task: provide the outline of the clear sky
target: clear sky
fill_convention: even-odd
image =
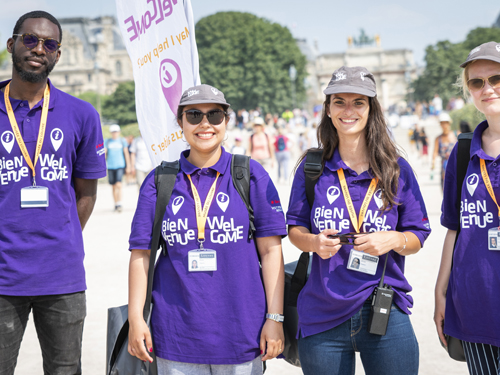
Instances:
[[[500,13],[500,2],[496,0],[476,0],[467,2],[459,2],[455,0],[415,0],[411,1],[391,0],[364,0],[350,1],[316,0],[191,0],[195,19],[223,11],[243,11],[252,13],[289,27],[295,37],[307,39],[311,43],[317,39],[320,53],[341,52],[346,49],[348,35],[358,36],[360,28],[364,28],[367,34],[371,36],[379,33],[384,49],[407,48],[413,50],[417,63],[422,66],[425,53],[425,47],[440,40],[460,41],[464,39],[469,30],[479,26],[488,27],[494,23]],[[56,17],[95,17],[103,15],[116,15],[115,0],[0,0],[0,37],[4,45],[20,15],[31,10],[42,9],[51,13]]]

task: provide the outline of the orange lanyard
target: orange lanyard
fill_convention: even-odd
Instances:
[[[33,163],[31,159],[22,137],[9,99],[10,83],[5,88],[4,95],[4,99],[9,120],[14,134],[21,151],[25,159],[33,174],[33,186],[36,186],[35,175],[36,175],[35,168],[38,159],[42,148],[46,127],[50,97],[50,89],[48,83],[44,93],[44,100],[43,104],[39,131],[34,159]]]
[[[194,199],[195,203],[196,216],[198,231],[198,240],[200,243],[200,248],[203,248],[203,243],[205,239],[205,227],[209,209],[212,203],[215,193],[217,180],[220,174],[221,173],[217,172],[217,176],[208,193],[204,206],[202,207],[200,198],[198,192],[191,179],[191,175],[187,175],[190,181]]]
[[[337,170],[343,194],[345,201],[349,214],[351,221],[356,232],[359,233],[362,226],[363,221],[369,205],[369,203],[373,196],[379,179],[374,178],[372,179],[369,187],[365,197],[362,204],[359,214],[359,219],[357,218],[354,206],[349,192],[344,173],[343,168]]]
[[[498,215],[500,221],[500,207],[497,202],[492,186],[487,170],[486,165],[484,159],[480,159],[480,163],[481,173],[483,180],[489,193],[492,198],[498,209]]]

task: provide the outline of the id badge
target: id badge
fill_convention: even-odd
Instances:
[[[488,249],[491,250],[500,250],[500,243],[499,245],[500,237],[500,227],[496,227],[488,230]]]
[[[39,186],[29,186],[21,189],[21,208],[25,208],[48,207],[49,205],[49,193],[47,187]]]
[[[379,260],[379,257],[370,255],[363,252],[352,249],[349,258],[347,266],[348,269],[351,270],[368,274],[373,275],[376,273]]]
[[[192,250],[188,252],[188,268],[190,272],[209,271],[217,271],[217,260],[216,251],[207,249],[205,250]]]

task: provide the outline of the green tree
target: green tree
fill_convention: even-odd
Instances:
[[[459,43],[452,43],[446,40],[438,42],[436,45],[431,45],[426,48],[426,54],[425,58],[426,66],[423,74],[412,83],[415,100],[431,100],[436,92],[439,94],[446,104],[451,97],[460,95],[460,88],[455,84],[462,71],[459,65],[465,61],[470,50],[484,43],[491,41],[496,41],[500,42],[500,28],[484,28],[480,27],[470,31],[464,41]]]
[[[128,82],[120,83],[114,93],[103,101],[102,110],[102,116],[107,119],[115,121],[120,125],[124,125],[138,122],[137,121],[135,99],[135,83],[132,81]]]
[[[280,113],[287,108],[292,108],[294,103],[292,82],[288,73],[292,64],[296,69],[297,73],[295,81],[295,102],[298,107],[305,99],[306,58],[301,52],[289,30],[285,27],[249,13],[233,12],[220,12],[202,19],[196,24],[196,36],[200,61],[200,74],[202,82],[212,85],[223,91],[228,102],[235,108],[250,108],[261,107],[264,112],[276,112]]]

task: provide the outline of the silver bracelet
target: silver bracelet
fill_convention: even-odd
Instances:
[[[403,233],[405,232],[399,232],[404,236],[405,240],[405,243],[403,247],[400,251],[397,251],[397,253],[400,253],[405,250],[408,240],[405,234]]]

